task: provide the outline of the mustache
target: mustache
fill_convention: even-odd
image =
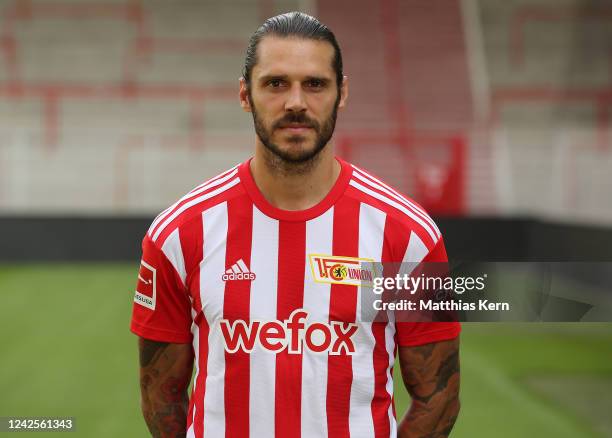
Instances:
[[[273,125],[273,129],[282,128],[292,124],[297,124],[304,125],[310,128],[318,129],[318,123],[307,116],[303,113],[288,113],[280,119],[276,121]]]

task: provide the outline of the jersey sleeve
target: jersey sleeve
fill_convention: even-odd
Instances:
[[[453,339],[457,337],[461,330],[461,326],[459,322],[396,322],[396,341],[399,346],[417,346],[435,342]],[[436,244],[425,257],[422,262],[448,262],[446,251],[441,237]]]
[[[191,326],[191,304],[185,287],[178,273],[166,256],[151,240],[149,236],[145,236],[142,245],[142,256],[134,298],[130,331],[144,338],[162,342],[183,343],[190,343],[192,338],[190,330]]]

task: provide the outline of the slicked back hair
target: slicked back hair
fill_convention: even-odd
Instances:
[[[343,77],[343,71],[341,50],[333,33],[329,28],[314,17],[304,13],[294,11],[268,18],[251,37],[247,48],[243,70],[243,76],[249,88],[251,83],[251,73],[257,62],[257,48],[261,40],[266,36],[275,36],[283,38],[289,38],[291,37],[321,41],[326,41],[332,45],[334,50],[334,55],[332,61],[332,66],[335,72],[338,90],[341,86]]]

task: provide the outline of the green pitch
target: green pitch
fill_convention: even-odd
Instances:
[[[137,266],[131,265],[60,265],[0,266],[0,319],[1,323],[0,416],[76,416],[77,432],[67,436],[89,437],[143,437],[148,435],[139,410],[139,396],[136,339],[128,330]],[[612,325],[596,324],[534,324],[465,324],[462,336],[461,366],[462,372],[461,402],[462,410],[452,437],[539,437],[612,437]],[[405,408],[409,400],[398,378],[395,385],[398,416]],[[42,436],[24,433],[18,436]]]

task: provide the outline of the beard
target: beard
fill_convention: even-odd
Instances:
[[[321,151],[325,148],[332,136],[335,129],[340,93],[338,95],[330,116],[321,123],[308,117],[305,113],[288,113],[276,121],[268,128],[260,118],[249,92],[249,97],[256,134],[267,150],[266,161],[270,170],[281,170],[285,173],[305,173],[314,166]],[[286,141],[294,146],[293,150],[285,150],[272,141],[272,136],[275,131],[289,124],[299,124],[307,126],[315,132],[314,146],[305,148],[306,138],[300,135],[289,136]]]

